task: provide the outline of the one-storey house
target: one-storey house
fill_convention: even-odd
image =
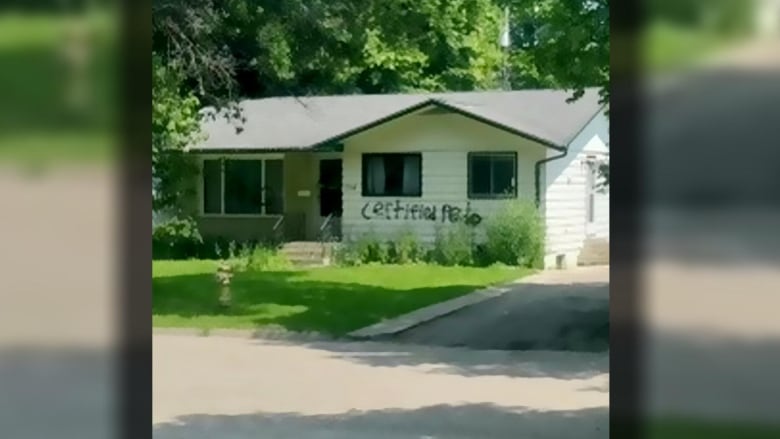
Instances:
[[[287,241],[318,241],[324,235],[354,238],[368,232],[390,239],[402,230],[413,230],[422,241],[433,241],[437,228],[462,218],[478,227],[506,201],[518,198],[537,201],[546,225],[546,267],[575,264],[583,245],[590,237],[609,239],[609,195],[597,185],[599,163],[608,160],[608,121],[595,89],[588,89],[583,97],[569,104],[570,92],[559,90],[538,90],[266,98],[240,102],[242,123],[218,116],[203,119],[204,140],[191,146],[201,168],[194,208],[202,234],[241,240],[269,238],[281,232]]]

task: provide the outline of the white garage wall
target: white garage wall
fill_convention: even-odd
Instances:
[[[448,204],[465,210],[468,204],[471,210],[485,218],[500,208],[504,200],[467,200],[467,154],[471,151],[512,151],[518,154],[518,196],[532,201],[535,195],[534,182],[534,163],[544,157],[548,148],[536,143],[478,122],[458,114],[423,114],[419,112],[390,122],[352,137],[344,142],[343,163],[343,205],[342,230],[345,237],[356,237],[362,234],[372,232],[389,239],[407,228],[413,230],[424,241],[432,241],[435,236],[436,226],[446,225],[439,214],[442,205]],[[422,156],[422,197],[363,197],[361,193],[361,167],[362,153],[378,153],[383,152],[420,152]],[[435,206],[437,210],[437,221],[393,219],[365,219],[360,212],[366,203],[383,202],[397,203],[414,203]]]
[[[546,189],[542,194],[547,230],[546,252],[548,256],[545,261],[545,266],[555,266],[557,255],[565,255],[567,264],[576,264],[576,260],[586,237],[586,195],[587,167],[586,160],[588,156],[608,157],[609,129],[608,118],[602,113],[598,113],[571,142],[566,157],[548,162],[545,166],[543,172]],[[609,198],[608,194],[597,194],[595,202],[595,224],[589,229],[604,237],[609,237]],[[560,154],[555,151],[549,151],[546,156],[550,157]]]

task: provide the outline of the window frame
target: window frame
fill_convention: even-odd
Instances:
[[[283,216],[286,204],[284,197],[285,192],[284,163],[284,154],[238,154],[236,155],[200,156],[200,169],[198,189],[199,194],[198,201],[199,205],[198,209],[200,217],[209,218],[277,218]],[[264,202],[260,213],[225,213],[225,161],[232,161],[234,160],[248,160],[261,161],[261,168],[263,187],[263,198],[265,201],[265,188],[267,184],[266,180],[268,177],[266,170],[266,162],[269,160],[282,160],[282,164],[283,168],[281,190],[282,194],[282,213],[266,213],[266,206]],[[203,176],[204,162],[208,160],[216,160],[220,161],[221,194],[221,206],[220,213],[205,213],[204,174]]]
[[[386,198],[390,197],[395,198],[421,198],[423,195],[423,156],[421,152],[394,152],[390,153],[361,153],[361,196],[365,197]],[[415,194],[373,194],[368,193],[367,181],[368,182],[367,176],[368,170],[366,164],[369,159],[375,157],[386,157],[389,156],[416,156],[419,160],[418,192]]]
[[[470,200],[499,200],[516,199],[518,196],[518,156],[517,151],[470,151],[467,155],[467,198]],[[513,189],[512,193],[508,195],[498,194],[476,194],[472,192],[472,182],[474,177],[472,174],[472,159],[476,156],[511,156],[513,161]],[[490,181],[492,187],[493,171],[491,167]]]

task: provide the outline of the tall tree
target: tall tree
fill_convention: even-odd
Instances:
[[[586,87],[599,87],[603,103],[609,99],[609,12],[607,0],[505,0],[505,4],[510,8],[512,20],[512,38],[514,45],[511,50],[512,82],[515,88],[536,87],[559,87],[573,89],[573,98],[579,98]]]

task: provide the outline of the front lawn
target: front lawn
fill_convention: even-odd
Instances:
[[[445,267],[429,265],[384,265],[353,267],[329,267],[299,270],[237,273],[232,282],[233,307],[229,310],[221,310],[218,304],[218,290],[214,279],[215,261],[192,260],[188,261],[153,261],[153,325],[157,327],[189,327],[203,329],[228,328],[255,328],[267,325],[278,325],[291,331],[315,331],[339,336],[384,319],[397,316],[428,305],[450,299],[489,285],[506,282],[529,274],[531,270],[496,266],[484,268],[460,267]]]

